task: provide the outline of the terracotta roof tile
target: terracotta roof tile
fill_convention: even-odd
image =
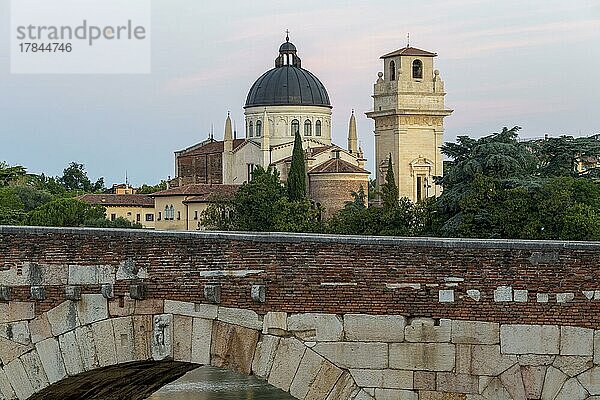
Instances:
[[[308,172],[308,174],[331,173],[362,173],[369,174],[369,172],[364,169],[354,165],[344,160],[338,158],[334,158],[327,161],[315,167]]]
[[[84,194],[86,195],[79,196],[78,199],[87,203],[108,206],[127,206],[150,207],[154,207],[154,199],[148,195],[136,194]]]
[[[216,141],[209,142],[202,146],[193,150],[185,151],[184,149],[180,154],[180,156],[191,156],[196,155],[209,154],[222,153],[224,149],[224,141]],[[234,139],[233,144],[233,149],[235,149],[244,143],[247,139]]]
[[[241,185],[203,184],[190,184],[153,193],[151,196],[155,197],[180,195],[178,196],[207,196],[213,194],[229,195],[235,193]]]
[[[411,56],[430,57],[434,57],[438,54],[411,47],[406,47],[401,49],[400,49],[384,55],[380,57],[381,59],[390,57],[401,56]]]

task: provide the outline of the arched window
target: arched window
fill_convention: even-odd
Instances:
[[[396,79],[396,66],[394,61],[391,61],[390,64],[390,79],[391,81],[395,81]]]
[[[414,79],[422,79],[423,75],[423,66],[422,61],[417,59],[413,61],[412,66],[412,74]]]
[[[254,136],[253,127],[253,123],[251,120],[249,123],[249,137],[253,137]]]
[[[258,120],[256,123],[256,137],[261,137],[262,133],[262,121]]]
[[[304,124],[304,135],[307,136],[311,136],[312,134],[312,126],[311,121],[307,119]]]
[[[321,136],[321,121],[319,120],[317,120],[315,124],[315,135],[317,136]]]
[[[295,119],[291,121],[291,132],[292,136],[295,136],[297,132],[298,134],[299,132],[299,121]]]
[[[172,220],[174,219],[175,211],[173,205],[171,205],[170,208],[170,219]]]
[[[169,207],[167,204],[165,207],[164,214],[164,218],[165,220],[169,220]]]

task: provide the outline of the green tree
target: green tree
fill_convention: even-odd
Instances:
[[[323,226],[321,222],[321,217],[322,209],[312,205],[308,199],[304,199],[299,201],[291,201],[286,198],[282,198],[275,203],[274,212],[275,217],[273,230],[284,232],[323,232]]]
[[[139,223],[135,223],[128,220],[122,217],[119,217],[114,220],[110,220],[104,217],[100,218],[92,218],[94,217],[86,219],[83,223],[83,226],[88,227],[102,228],[119,229],[141,229],[144,227]]]
[[[399,199],[399,193],[398,186],[396,185],[392,162],[391,154],[389,155],[387,169],[385,179],[385,183],[381,187],[381,194],[382,204],[385,209],[391,209],[397,207]]]
[[[84,226],[86,221],[97,220],[105,217],[105,208],[97,205],[91,205],[74,198],[60,198],[39,207],[29,213],[27,222],[29,225],[44,226],[75,227]]]
[[[9,184],[14,182],[26,175],[26,169],[21,166],[10,166],[4,162],[0,162],[0,187],[9,185]]]
[[[71,162],[64,170],[61,178],[59,178],[60,183],[64,186],[66,190],[73,191],[81,191],[86,192],[101,191],[105,189],[104,184],[104,178],[99,178],[93,185],[88,177],[83,164],[79,164],[75,162]]]
[[[299,132],[296,132],[292,156],[292,159],[287,181],[287,191],[288,199],[292,201],[300,201],[306,198],[306,175],[304,153],[302,146],[302,141]]]
[[[137,191],[138,194],[150,194],[167,189],[167,183],[165,180],[161,180],[158,184],[154,185],[151,185],[143,184]]]

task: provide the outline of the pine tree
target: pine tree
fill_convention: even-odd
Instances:
[[[385,181],[381,188],[381,195],[383,207],[387,209],[390,209],[398,206],[399,198],[399,191],[397,186],[396,186],[394,173],[392,164],[391,155],[388,159],[388,163]]]
[[[301,138],[299,132],[296,132],[293,150],[291,166],[288,176],[287,183],[288,199],[291,201],[299,201],[306,198],[306,176],[304,154]]]

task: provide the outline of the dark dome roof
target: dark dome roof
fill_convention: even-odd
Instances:
[[[285,65],[270,70],[263,74],[252,86],[248,94],[245,107],[260,106],[283,105],[310,105],[331,107],[328,94],[324,86],[317,77],[307,70],[300,67]]]
[[[287,41],[280,46],[279,51],[280,53],[284,52],[288,52],[297,51],[296,47],[291,42]]]

